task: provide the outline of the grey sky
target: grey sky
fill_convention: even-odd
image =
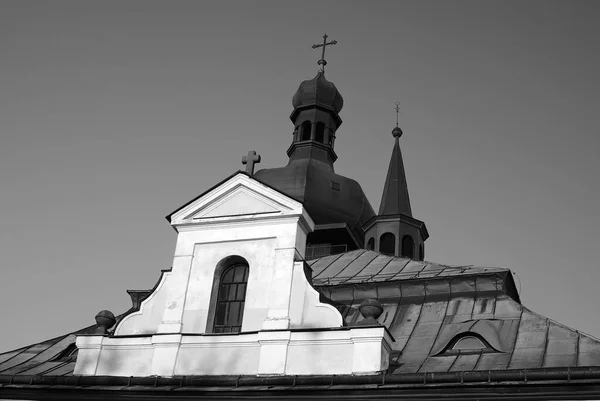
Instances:
[[[450,264],[474,264],[512,268],[521,282],[523,303],[535,311],[594,336],[600,336],[599,295],[600,197],[599,183],[600,69],[600,3],[591,1],[438,1],[340,2],[58,1],[0,1],[0,306],[0,352],[88,326],[101,308],[123,313],[131,305],[125,289],[151,289],[163,269],[170,267],[176,235],[162,217],[240,168],[240,157],[253,148],[264,157],[258,168],[284,166],[293,128],[288,118],[292,110],[291,97],[302,80],[314,77],[320,52],[310,48],[326,32],[339,43],[327,51],[327,78],[334,82],[346,100],[336,144],[336,171],[359,181],[377,210],[393,143],[394,102],[401,102],[400,124],[405,133],[401,143],[414,216],[426,222],[431,236],[426,245],[426,260]]]

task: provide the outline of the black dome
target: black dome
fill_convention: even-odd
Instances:
[[[327,164],[310,158],[291,160],[286,167],[259,170],[253,177],[277,189],[302,203],[316,224],[346,223],[356,238],[363,238],[362,226],[376,214],[357,181],[337,174]],[[336,183],[337,187],[333,188],[331,183]]]
[[[297,108],[302,106],[317,105],[325,106],[326,108],[333,109],[336,113],[340,112],[343,106],[343,98],[333,83],[325,79],[323,71],[319,71],[315,78],[303,81],[294,95],[292,101],[293,107]]]

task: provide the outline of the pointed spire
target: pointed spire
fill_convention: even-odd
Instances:
[[[395,142],[389,166],[380,206],[379,215],[386,215],[403,214],[412,217],[410,202],[402,156],[399,144],[399,139],[403,134],[402,130],[398,127],[398,117],[397,118],[397,124],[392,133],[395,139]],[[396,107],[396,112],[398,116],[399,105],[397,102]]]

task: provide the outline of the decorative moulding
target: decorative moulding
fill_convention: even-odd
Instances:
[[[311,230],[315,228],[312,219],[304,209],[301,203],[265,185],[243,173],[238,173],[216,188],[174,212],[170,216],[171,224],[175,227],[180,225],[195,224],[221,223],[231,221],[265,219],[287,216],[301,216],[302,224]]]
[[[308,375],[355,374],[359,375],[378,374],[388,369],[390,345],[394,340],[384,326],[374,327],[346,328],[323,330],[276,330],[242,333],[231,335],[196,335],[176,334],[116,337],[95,335],[77,336],[77,344],[79,350],[74,375],[126,376],[147,376],[236,375]]]

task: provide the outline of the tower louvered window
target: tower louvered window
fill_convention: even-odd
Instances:
[[[394,234],[390,233],[385,233],[380,237],[379,252],[381,253],[389,255],[395,255],[395,244],[396,238]]]
[[[248,265],[243,263],[233,264],[222,273],[219,286],[213,332],[216,333],[231,333],[240,332],[242,324],[248,276]]]
[[[407,235],[405,235],[402,239],[402,246],[401,251],[402,249],[401,255],[404,257],[411,258],[411,260],[414,256],[414,242],[411,236]]]
[[[310,140],[311,136],[311,131],[312,125],[310,121],[304,121],[301,125],[301,136],[300,141],[305,141]]]

